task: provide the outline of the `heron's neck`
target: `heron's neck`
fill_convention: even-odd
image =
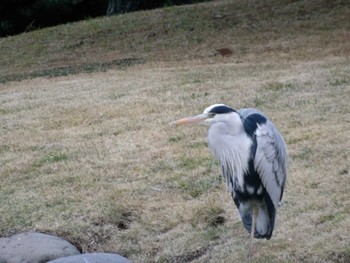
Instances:
[[[231,135],[232,136],[237,136],[244,132],[244,128],[242,120],[240,116],[237,112],[233,112],[229,114],[224,115],[223,122],[220,128],[220,130],[219,132]]]
[[[228,187],[232,192],[232,183],[237,179],[240,186],[243,188],[243,180],[244,174],[248,168],[248,160],[249,160],[252,141],[245,133],[243,127],[239,127],[235,130],[231,130],[227,131],[228,126],[224,127],[226,125],[223,123],[221,124],[217,123],[210,127],[208,136],[209,144],[211,150],[213,155],[220,161],[223,175],[226,181]]]

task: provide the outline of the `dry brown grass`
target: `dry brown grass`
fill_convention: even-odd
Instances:
[[[52,78],[39,78],[18,82],[0,83],[0,166],[1,178],[0,201],[0,234],[4,236],[17,232],[34,230],[57,234],[80,246],[84,252],[93,251],[116,252],[128,257],[135,262],[245,262],[248,235],[243,228],[229,194],[220,178],[220,173],[217,163],[213,162],[207,148],[205,127],[169,127],[169,122],[180,117],[198,113],[211,104],[221,102],[237,108],[256,107],[268,114],[284,135],[288,145],[290,157],[289,175],[283,204],[279,210],[274,237],[269,241],[256,240],[254,262],[350,262],[350,176],[349,172],[350,126],[350,74],[349,49],[343,39],[349,39],[349,28],[335,24],[348,9],[344,8],[339,16],[326,15],[336,26],[327,30],[312,26],[310,35],[304,30],[289,30],[289,34],[277,33],[276,38],[270,38],[271,32],[266,30],[254,35],[241,28],[243,38],[239,40],[226,32],[217,34],[221,44],[209,36],[208,42],[191,43],[191,50],[207,55],[195,57],[185,48],[162,50],[167,54],[183,53],[185,58],[163,59],[156,51],[154,58],[143,64],[124,69]],[[240,46],[249,48],[226,58],[208,55],[214,47],[220,48],[224,45],[234,49]],[[227,8],[229,1],[216,1],[211,10]],[[141,52],[130,49],[130,53],[138,57]],[[163,11],[157,10],[149,13],[157,15]]]

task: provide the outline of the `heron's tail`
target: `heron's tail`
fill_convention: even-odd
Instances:
[[[275,220],[276,212],[275,208],[270,198],[268,196],[265,198],[265,202],[259,202],[255,203],[258,209],[258,214],[256,220],[256,224],[254,237],[261,239],[265,238],[269,240],[271,237],[273,232]],[[251,206],[251,202],[243,201],[234,198],[234,200],[239,212],[244,226],[246,230],[250,233],[252,225],[252,212],[253,210]]]

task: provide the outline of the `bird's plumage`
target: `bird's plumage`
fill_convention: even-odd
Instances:
[[[249,109],[242,109],[238,111],[242,118],[246,131],[249,130],[248,126],[253,127],[253,133],[251,133],[253,140],[256,139],[256,149],[254,159],[254,170],[259,174],[260,178],[270,197],[275,207],[277,208],[282,198],[287,174],[287,161],[288,163],[287,148],[283,138],[277,129],[269,119],[261,112],[255,109],[247,108]],[[254,127],[256,122],[256,128]]]
[[[287,173],[287,150],[286,145],[280,133],[270,120],[260,111],[255,109],[247,108],[236,111],[227,105],[221,104],[214,104],[204,110],[202,114],[189,118],[185,118],[173,123],[178,124],[202,121],[209,124],[208,137],[208,141],[211,152],[220,162],[223,176],[242,219],[245,228],[253,235],[257,238],[263,238],[270,239],[274,228],[276,212],[283,194]],[[254,226],[251,225],[255,222]]]
[[[252,214],[252,207],[257,206],[258,210],[258,214],[256,222],[255,237],[270,239],[274,228],[276,210],[281,199],[283,193],[286,175],[286,147],[282,137],[269,119],[261,112],[255,109],[242,109],[237,112],[224,105],[218,105],[210,108],[208,112],[225,115],[212,123],[208,132],[208,139],[210,148],[213,154],[221,162],[222,173],[228,187],[232,194],[233,199],[241,216],[245,228],[249,231],[251,230]],[[223,109],[227,107],[226,111]]]

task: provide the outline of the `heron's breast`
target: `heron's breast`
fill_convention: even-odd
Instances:
[[[250,154],[250,150],[252,143],[251,139],[244,134],[235,135],[235,136],[225,134],[217,135],[217,133],[209,133],[209,144],[212,154],[220,161],[223,174],[225,178],[227,183],[237,181],[239,186],[243,189],[244,183],[244,175],[248,169],[248,165]],[[232,190],[232,185],[228,187]]]

